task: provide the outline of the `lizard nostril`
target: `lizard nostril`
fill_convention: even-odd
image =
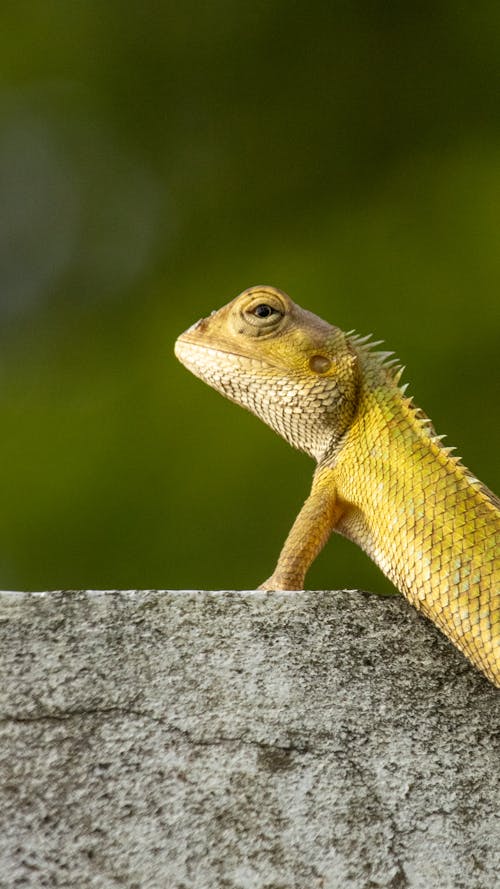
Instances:
[[[202,318],[198,320],[198,321],[191,325],[191,326],[186,333],[194,331],[203,331],[206,325],[207,320],[206,318]]]

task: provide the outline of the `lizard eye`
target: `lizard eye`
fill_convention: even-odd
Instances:
[[[274,314],[278,314],[278,311],[269,304],[258,304],[252,311],[253,315],[259,318],[267,318]]]
[[[273,299],[268,302],[258,302],[258,296],[242,308],[242,314],[243,326],[239,332],[244,332],[248,335],[257,337],[273,335],[279,327],[285,315],[284,310],[278,301]],[[266,294],[262,294],[261,298],[265,298]]]

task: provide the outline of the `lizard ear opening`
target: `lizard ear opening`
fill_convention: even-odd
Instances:
[[[320,374],[324,374],[328,372],[331,368],[332,364],[331,360],[325,356],[319,355],[313,355],[309,360],[309,366],[311,370],[315,373]]]

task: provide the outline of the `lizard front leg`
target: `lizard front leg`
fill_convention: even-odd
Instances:
[[[305,575],[310,566],[327,541],[341,514],[341,510],[337,500],[332,469],[318,470],[314,477],[311,492],[298,515],[291,529],[280,554],[276,568],[271,577],[259,586],[260,590],[294,590],[303,588]]]

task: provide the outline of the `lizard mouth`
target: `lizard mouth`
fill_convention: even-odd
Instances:
[[[228,347],[211,345],[201,342],[194,337],[189,336],[189,331],[180,335],[176,340],[174,349],[176,357],[184,364],[189,366],[191,363],[190,357],[199,356],[205,354],[209,355],[213,358],[218,355],[223,355],[237,363],[243,358],[248,367],[273,367],[279,369],[280,365],[265,359],[261,359],[255,355],[243,349],[236,350]]]
[[[233,356],[235,355],[234,351],[214,346],[206,345],[205,343],[201,343],[185,334],[181,334],[176,340],[174,348],[175,355],[182,361],[185,356],[187,356],[195,350],[200,354],[205,353],[209,353],[213,355],[222,354]]]

